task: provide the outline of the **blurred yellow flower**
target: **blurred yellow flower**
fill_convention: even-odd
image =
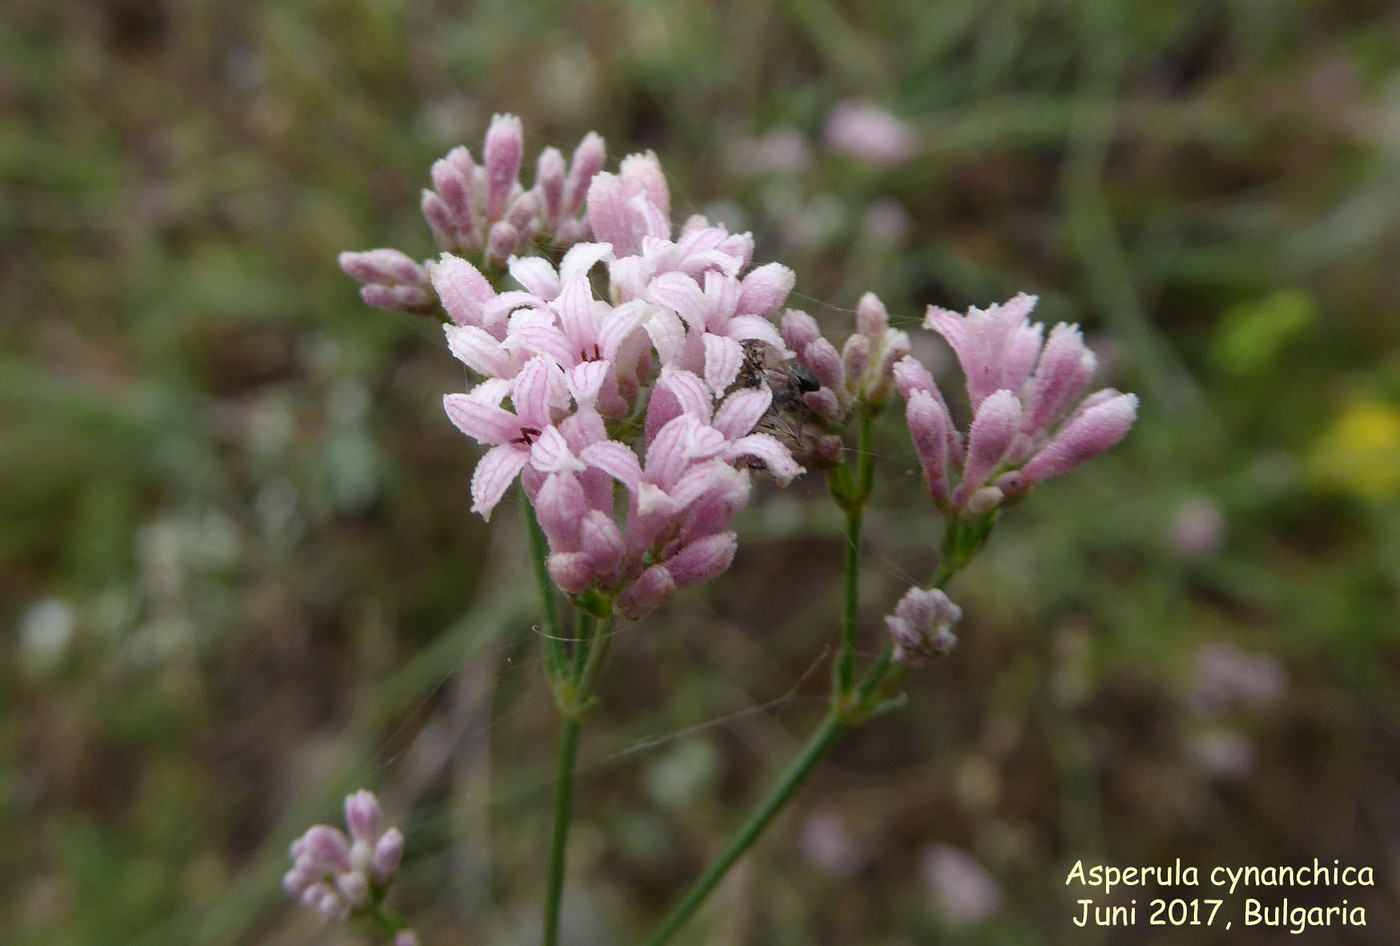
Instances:
[[[1310,462],[1311,473],[1328,488],[1349,492],[1361,498],[1382,501],[1400,496],[1400,406],[1378,401],[1363,401],[1351,405],[1342,412],[1314,445]]]

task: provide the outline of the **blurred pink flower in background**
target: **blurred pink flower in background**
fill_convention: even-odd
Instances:
[[[846,877],[854,875],[861,867],[861,855],[845,819],[837,809],[825,807],[811,812],[803,824],[799,841],[802,852],[813,865],[832,875]]]
[[[737,175],[750,176],[770,174],[796,174],[808,169],[812,162],[811,150],[804,136],[796,128],[780,127],[755,137],[740,138],[731,145],[728,157],[729,168]]]
[[[935,912],[951,925],[968,926],[983,922],[996,913],[1002,904],[1002,893],[994,878],[973,857],[954,847],[940,844],[926,850],[922,859],[921,872],[925,887]]]
[[[824,131],[825,141],[831,151],[872,165],[887,166],[902,164],[913,156],[918,145],[917,137],[912,127],[884,108],[867,102],[848,100],[837,105],[828,118]]]
[[[1205,715],[1220,715],[1237,708],[1264,709],[1274,704],[1282,697],[1287,685],[1287,673],[1280,663],[1270,656],[1247,653],[1226,642],[1208,642],[1198,646],[1188,700],[1197,711]]]
[[[1219,551],[1225,540],[1225,519],[1219,505],[1207,497],[1197,496],[1183,501],[1174,512],[1169,531],[1172,546],[1182,558],[1192,560],[1207,557]]]

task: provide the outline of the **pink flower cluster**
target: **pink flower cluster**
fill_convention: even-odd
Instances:
[[[308,907],[331,919],[344,919],[355,909],[377,901],[397,873],[404,849],[404,837],[396,827],[380,832],[381,810],[375,795],[361,789],[345,799],[345,818],[350,831],[349,838],[339,829],[323,824],[314,826],[292,843],[290,850],[294,865],[283,878],[284,889]]]
[[[920,666],[935,657],[946,655],[955,647],[957,639],[951,629],[962,617],[961,609],[940,589],[922,589],[915,586],[907,592],[896,606],[894,613],[885,618],[887,628],[895,645],[892,658],[894,662],[910,666]]]
[[[906,402],[906,418],[930,493],[942,512],[959,519],[977,518],[1028,492],[1033,486],[1115,446],[1136,421],[1137,397],[1108,388],[1082,398],[1097,365],[1077,326],[1059,323],[1044,338],[1044,324],[1028,321],[1037,298],[1023,294],[986,310],[971,308],[966,316],[930,306],[924,324],[944,337],[957,356],[965,377],[973,418],[967,434],[956,430],[945,402],[928,371],[910,356],[894,366],[895,381]],[[950,470],[960,474],[956,486],[949,481]]]
[[[783,340],[772,321],[793,285],[793,272],[775,263],[750,269],[753,240],[694,216],[673,236],[666,180],[653,154],[624,158],[618,174],[597,173],[586,195],[587,224],[598,241],[574,244],[556,266],[544,258],[511,258],[508,269],[520,290],[498,291],[473,263],[448,253],[430,267],[431,284],[452,322],[445,327],[451,352],[481,379],[468,392],[445,397],[445,409],[456,427],[490,449],[477,466],[472,482],[473,510],[487,518],[518,476],[549,542],[548,571],[562,590],[575,596],[591,590],[606,596],[625,617],[640,618],[680,589],[709,579],[728,568],[737,544],[729,525],[750,496],[750,468],[764,468],[784,485],[802,470],[786,445],[770,433],[755,430],[773,407],[774,391],[749,371],[757,351],[784,356]],[[627,492],[625,523],[620,527],[614,512],[614,483]],[[599,299],[593,279],[608,287]]]
[[[539,155],[534,186],[526,190],[519,179],[524,150],[522,125],[518,116],[494,115],[482,149],[483,164],[477,165],[467,147],[457,146],[431,168],[432,189],[422,191],[421,209],[439,246],[447,251],[464,252],[481,257],[487,265],[498,268],[542,239],[561,249],[590,238],[588,222],[582,211],[592,178],[602,169],[607,155],[603,139],[592,132],[582,140],[568,163],[557,148],[547,148]],[[426,268],[394,249],[342,253],[339,262],[345,272],[362,284],[362,296],[369,304],[385,309],[424,313],[434,310]]]

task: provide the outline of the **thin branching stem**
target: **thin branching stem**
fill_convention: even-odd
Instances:
[[[571,807],[581,721],[577,715],[565,715],[563,719],[556,780],[544,919],[543,946],[558,946],[559,922],[565,872],[566,852],[571,816]]]
[[[647,946],[660,946],[668,941],[690,918],[703,903],[729,870],[763,832],[849,725],[846,719],[834,709],[825,718],[822,725],[808,742],[802,753],[790,766],[768,796],[741,827],[724,851],[691,887],[683,898],[664,920],[656,932],[647,942]]]

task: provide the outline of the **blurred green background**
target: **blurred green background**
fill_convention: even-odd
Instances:
[[[465,381],[430,320],[368,309],[334,263],[338,251],[392,245],[421,258],[435,252],[416,205],[431,162],[459,142],[477,148],[493,111],[524,117],[528,157],[597,129],[612,156],[654,148],[671,178],[676,218],[702,211],[756,235],[759,261],[781,259],[798,272],[797,304],[843,337],[859,294],[873,288],[911,331],[928,303],[960,308],[1034,291],[1043,319],[1081,322],[1101,356],[1101,380],[1142,396],[1142,417],[1125,444],[1006,514],[987,552],[949,589],[967,612],[955,656],[908,679],[909,707],[850,735],[681,940],[694,944],[1280,943],[1287,932],[1257,929],[1220,928],[1076,930],[1071,864],[1355,864],[1375,869],[1375,888],[1255,891],[1267,903],[1365,904],[1369,927],[1321,930],[1308,943],[1400,943],[1400,14],[1380,0],[1031,0],[484,3],[8,0],[0,17],[0,612],[0,941],[17,944],[364,943],[362,930],[326,929],[279,892],[287,842],[358,786],[375,788],[410,839],[405,876],[393,898],[434,945],[532,942],[542,884],[555,719],[541,670],[517,516],[505,507],[489,526],[467,512],[475,448],[444,419],[439,398]],[[840,522],[816,482],[760,493],[731,573],[622,634],[585,730],[567,916],[574,943],[633,943],[651,928],[822,713],[841,555]],[[876,647],[882,614],[910,582],[929,578],[938,531],[894,410],[883,420],[881,481],[868,528],[865,643]],[[892,109],[918,136],[911,159],[881,166],[830,151],[821,131],[834,106],[852,98]]]

